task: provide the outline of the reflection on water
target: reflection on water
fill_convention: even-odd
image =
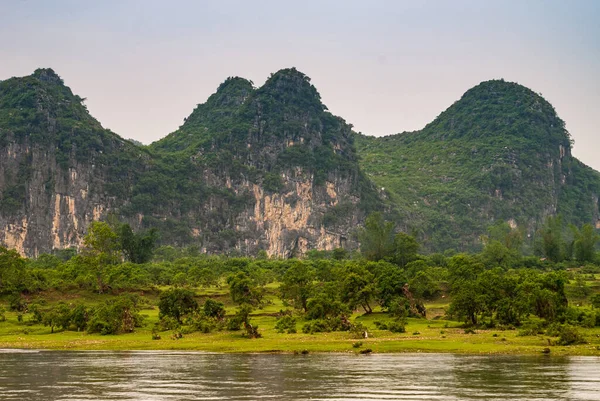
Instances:
[[[254,400],[263,399],[286,400],[567,400],[600,400],[600,357],[569,357],[466,356],[446,354],[404,354],[364,356],[333,354],[298,356],[290,355],[240,355],[164,352],[0,352],[0,400]]]

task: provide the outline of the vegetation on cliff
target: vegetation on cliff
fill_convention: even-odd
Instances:
[[[161,231],[159,242],[176,246],[195,245],[207,252],[249,255],[264,250],[282,257],[302,254],[314,247],[358,247],[357,227],[370,211],[381,211],[401,229],[415,236],[423,245],[422,252],[477,251],[483,247],[487,226],[504,220],[524,234],[525,253],[533,254],[546,217],[562,215],[566,235],[574,235],[566,227],[599,222],[600,175],[571,156],[571,138],[552,106],[539,95],[522,86],[500,80],[484,82],[466,92],[463,97],[421,131],[376,138],[355,134],[345,120],[330,113],[307,76],[293,68],[277,71],[259,88],[241,77],[228,78],[206,102],[197,106],[179,129],[148,147],[136,145],[103,128],[87,111],[83,99],[72,92],[51,69],[38,69],[31,76],[0,81],[0,220],[6,229],[0,232],[0,240],[30,255],[61,247],[81,245],[85,225],[95,218],[116,214],[136,229],[155,227]]]
[[[445,111],[421,131],[404,133],[379,138],[357,135],[356,142],[361,161],[361,166],[369,177],[387,192],[398,222],[406,230],[415,232],[430,251],[481,249],[480,235],[485,234],[486,227],[498,221],[508,221],[526,234],[525,243],[532,246],[536,234],[546,217],[561,214],[566,222],[578,225],[597,222],[598,217],[598,195],[600,191],[600,175],[571,156],[571,138],[552,106],[538,94],[518,84],[497,80],[482,83],[466,92],[462,98]]]

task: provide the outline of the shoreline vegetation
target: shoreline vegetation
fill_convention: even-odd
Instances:
[[[177,330],[166,330],[160,333],[161,338],[157,340],[152,339],[154,325],[158,322],[158,310],[141,310],[146,317],[143,326],[130,333],[114,335],[105,335],[71,331],[63,331],[52,333],[49,327],[18,322],[16,313],[7,314],[7,320],[0,328],[0,349],[27,349],[80,351],[84,350],[131,351],[143,350],[164,351],[195,351],[233,353],[318,353],[329,352],[352,353],[396,353],[414,352],[474,354],[541,355],[546,354],[562,356],[600,356],[600,329],[592,328],[580,330],[589,343],[565,346],[556,345],[558,338],[545,335],[525,336],[519,335],[519,330],[477,329],[464,328],[462,323],[454,321],[407,318],[406,333],[396,333],[377,329],[374,322],[385,317],[385,313],[375,312],[369,316],[359,315],[354,318],[367,327],[368,338],[357,338],[348,332],[338,332],[307,334],[303,333],[278,333],[275,327],[277,318],[260,311],[255,315],[251,315],[252,320],[259,328],[262,337],[250,339],[242,337],[240,332],[230,331],[208,333],[194,332],[175,339]],[[437,303],[433,307],[443,307]]]
[[[63,251],[30,259],[21,257],[16,251],[0,248],[0,349],[205,351],[231,353],[302,353],[338,352],[359,354],[417,352],[471,354],[580,355],[600,356],[600,260],[595,249],[599,236],[591,227],[571,228],[571,237],[565,234],[559,218],[549,219],[540,233],[534,256],[523,256],[522,234],[503,223],[490,228],[480,254],[454,253],[419,255],[419,245],[412,236],[399,232],[376,213],[359,230],[361,251],[311,251],[301,259],[270,259],[264,253],[254,258],[234,256],[209,256],[194,248],[155,247],[156,231],[134,233],[127,224],[95,222],[90,226],[81,251]]]

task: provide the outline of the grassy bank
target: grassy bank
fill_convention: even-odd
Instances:
[[[554,345],[557,339],[546,335],[520,336],[518,330],[465,330],[459,322],[443,320],[442,316],[447,305],[445,301],[427,304],[430,319],[408,319],[405,333],[396,333],[377,329],[375,321],[389,321],[388,315],[377,311],[368,315],[355,314],[352,318],[368,327],[368,338],[355,338],[348,332],[305,334],[300,331],[305,321],[298,320],[298,334],[280,334],[275,329],[276,313],[284,307],[273,290],[267,306],[252,313],[251,321],[258,326],[262,337],[255,339],[243,338],[240,331],[220,331],[203,334],[198,332],[186,334],[181,339],[172,339],[172,331],[159,332],[161,339],[152,340],[152,328],[158,320],[158,310],[155,306],[156,293],[144,293],[149,305],[141,312],[145,317],[142,327],[137,328],[133,333],[117,335],[102,335],[71,331],[62,331],[51,333],[51,328],[38,324],[31,324],[29,314],[23,314],[20,322],[16,312],[6,312],[6,321],[0,323],[0,348],[16,348],[70,350],[194,350],[214,352],[310,352],[358,352],[369,349],[376,353],[395,352],[436,352],[482,354],[539,354],[549,349],[551,355],[600,355],[600,329],[579,329],[589,343],[583,345],[561,346]],[[90,293],[70,294],[47,293],[42,296],[51,303],[59,300],[93,305],[109,297]],[[223,289],[210,288],[197,295],[200,299],[209,297],[227,301],[227,292]],[[232,315],[234,308],[230,303],[226,309]]]

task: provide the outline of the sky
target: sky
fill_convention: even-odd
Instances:
[[[228,76],[242,76],[260,87],[272,72],[293,66],[310,77],[330,111],[354,125],[356,131],[377,136],[421,129],[472,87],[484,80],[502,78],[527,86],[552,103],[575,141],[573,155],[600,171],[600,0],[509,0],[315,1],[255,1],[53,0],[0,0],[0,79],[31,74],[38,67],[52,67],[77,94],[85,98],[89,111],[106,127],[124,137],[150,143],[177,129],[198,103],[203,103]]]

